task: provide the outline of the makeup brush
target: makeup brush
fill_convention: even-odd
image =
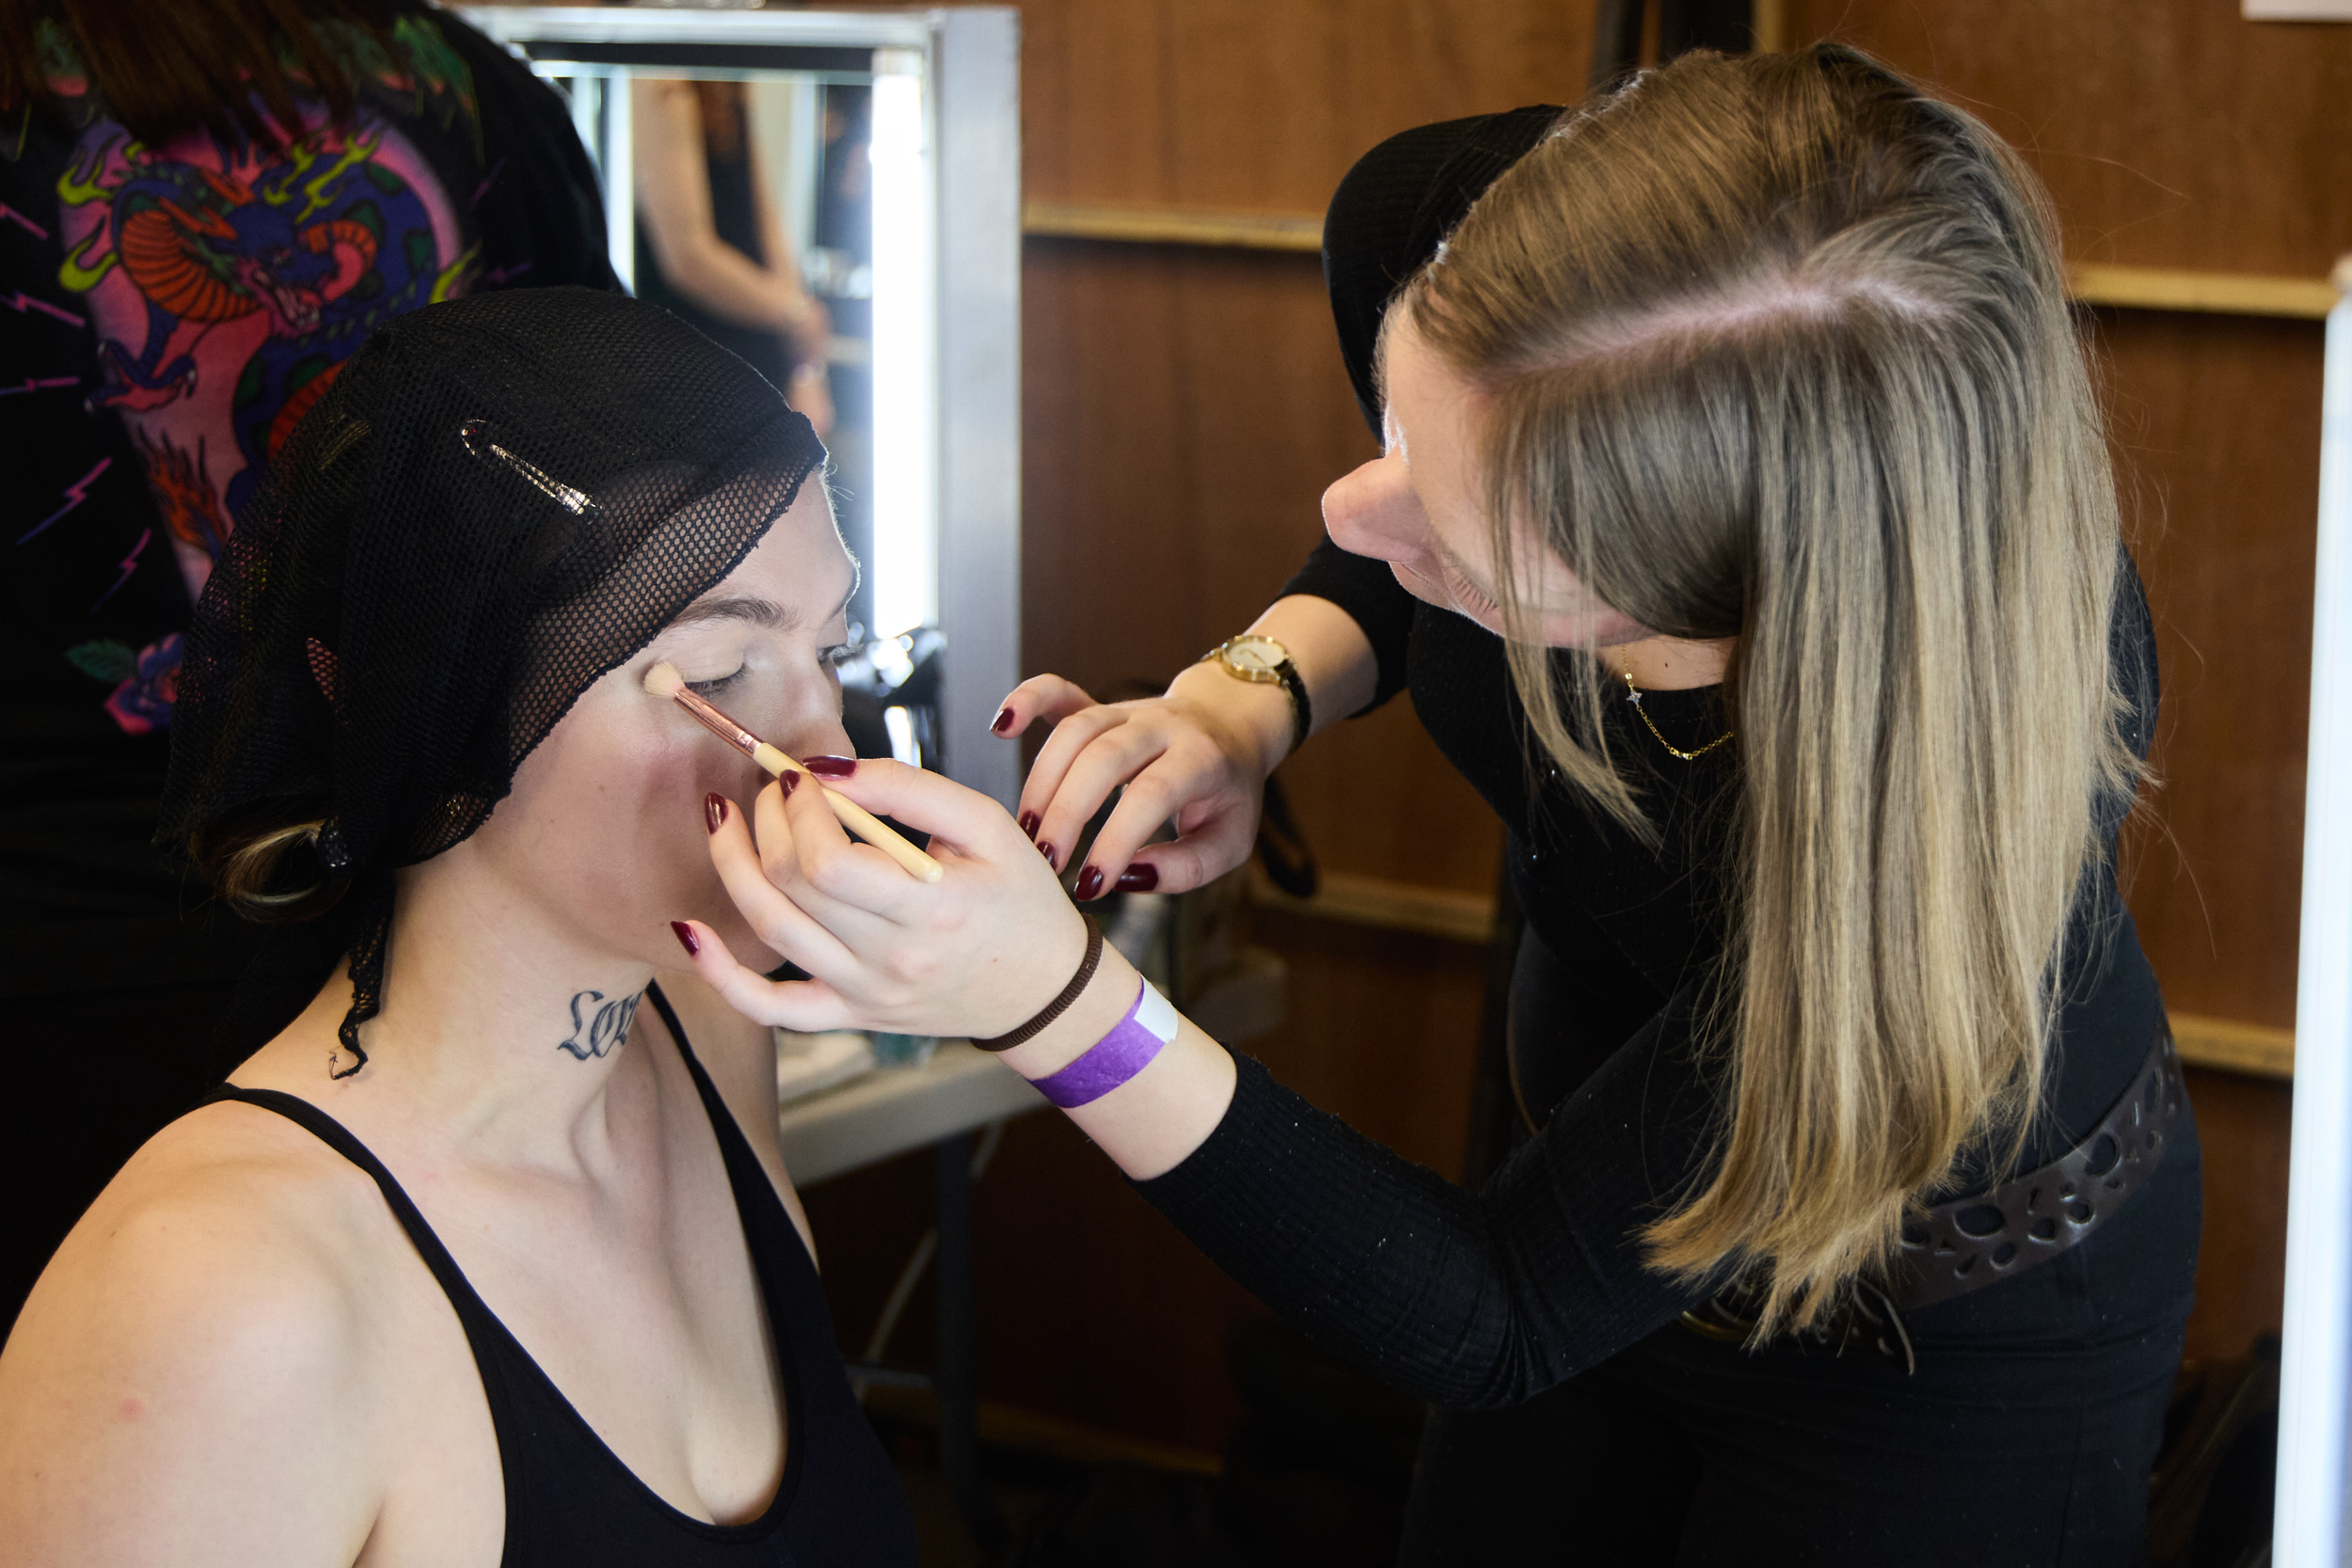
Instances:
[[[780,750],[751,733],[689,688],[674,666],[665,661],[657,664],[644,675],[644,688],[651,694],[671,699],[719,737],[732,745],[771,774],[803,773],[821,789],[826,801],[842,826],[892,858],[909,873],[926,883],[939,882],[944,871],[937,862],[855,802],[824,785],[822,780]]]

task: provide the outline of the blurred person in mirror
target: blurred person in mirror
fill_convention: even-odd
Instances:
[[[828,314],[807,289],[777,200],[776,177],[755,129],[745,83],[638,78],[630,87],[637,212],[635,289],[639,297],[667,308],[760,371],[825,436],[834,422],[825,355],[831,329]]]
[[[152,847],[188,615],[271,456],[371,333],[400,312],[478,291],[543,283],[614,287],[595,174],[556,92],[452,11],[412,0],[0,0],[0,446],[11,455],[0,522],[9,548],[0,635],[11,673],[0,706],[0,991],[9,1014],[0,1106],[0,1171],[14,1214],[0,1258],[0,1331],[57,1243],[124,1158],[220,1076],[205,1044],[248,948],[245,928],[168,873]]]

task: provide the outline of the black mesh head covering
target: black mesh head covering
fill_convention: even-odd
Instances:
[[[182,667],[160,843],[169,849],[249,811],[324,818],[314,845],[318,878],[345,893],[317,918],[280,928],[249,972],[214,1045],[231,1065],[290,1023],[348,953],[355,985],[339,1076],[364,1063],[357,1027],[379,1009],[394,868],[426,860],[467,838],[508,792],[517,766],[596,678],[624,662],[742,560],[825,458],[812,427],[749,367],[659,308],[585,288],[501,292],[432,307],[394,321],[361,349],[285,444],[234,531],[196,610]]]

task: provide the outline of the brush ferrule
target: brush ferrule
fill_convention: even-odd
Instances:
[[[690,689],[681,686],[674,695],[675,701],[711,732],[747,755],[753,755],[761,744],[760,740]]]

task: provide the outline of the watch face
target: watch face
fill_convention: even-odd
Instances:
[[[1222,651],[1225,661],[1239,671],[1256,674],[1272,675],[1287,657],[1287,651],[1272,639],[1252,635],[1232,639]]]

